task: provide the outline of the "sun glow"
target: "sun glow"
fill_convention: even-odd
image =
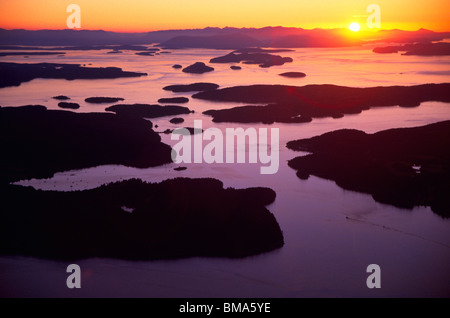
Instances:
[[[352,31],[357,32],[360,30],[360,25],[358,23],[354,22],[350,24],[348,28]]]

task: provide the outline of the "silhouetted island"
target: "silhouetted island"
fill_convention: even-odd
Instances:
[[[176,64],[172,66],[172,68],[177,69],[181,69],[182,67],[182,65]]]
[[[166,116],[171,116],[175,115],[188,114],[192,112],[187,107],[172,105],[163,106],[159,105],[139,104],[118,104],[106,108],[105,110],[113,112],[119,115],[126,116],[138,117],[147,118],[154,118]]]
[[[35,35],[41,31],[30,31],[34,34],[29,34],[29,39],[32,38],[40,43],[36,45],[19,46],[7,45],[0,45],[0,50],[15,50],[28,51],[26,50],[41,51],[45,50],[48,51],[70,51],[75,50],[79,51],[102,50],[109,50],[112,52],[117,52],[122,50],[137,51],[144,51],[155,52],[161,49],[153,47],[148,48],[147,46],[139,45],[130,45],[126,44],[118,45],[99,45],[93,44],[62,46],[45,47],[39,45],[46,45],[41,42],[42,39]],[[60,54],[65,54],[65,52],[60,52]],[[47,31],[42,30],[43,33]],[[0,32],[2,31],[0,28]],[[23,32],[26,33],[27,31]]]
[[[169,120],[169,122],[173,124],[180,124],[184,122],[184,119],[180,117],[176,117]]]
[[[66,64],[44,63],[31,64],[11,63],[6,63],[0,62],[0,88],[11,86],[19,86],[21,83],[30,81],[37,78],[46,78],[71,80],[80,79],[110,79],[128,77],[135,77],[146,76],[146,73],[130,72],[124,71],[120,68],[114,67],[84,67],[77,64]]]
[[[203,91],[216,90],[219,86],[218,84],[210,83],[192,83],[194,84],[190,84],[182,85],[184,84],[176,85],[172,85],[164,87],[163,89],[168,91],[177,92],[199,92]]]
[[[179,171],[183,171],[187,170],[187,167],[177,167],[172,170]]]
[[[439,42],[437,43],[422,43],[406,44],[398,46],[377,47],[373,49],[373,52],[378,53],[391,53],[406,52],[401,55],[407,55],[430,56],[435,56],[450,55],[450,43],[444,42]]]
[[[440,84],[427,84],[411,86],[397,86],[358,88],[339,86],[326,84],[322,85],[291,86],[279,85],[263,85],[241,86],[227,88],[196,93],[192,97],[206,100],[266,104],[265,106],[250,105],[218,110],[208,110],[203,113],[213,117],[214,122],[265,123],[281,122],[286,123],[297,123],[308,122],[315,118],[330,117],[339,118],[347,114],[355,114],[372,107],[391,106],[412,107],[419,106],[421,102],[430,101],[450,102],[450,82]]]
[[[306,76],[306,74],[301,72],[284,72],[286,73],[282,73],[278,75],[281,76],[291,78],[302,78]]]
[[[154,52],[136,52],[135,54],[137,55],[144,56],[154,56]]]
[[[150,47],[145,50],[148,51],[155,52],[155,53],[160,51],[160,48],[154,47]]]
[[[169,103],[177,104],[181,103],[185,103],[189,102],[189,99],[185,97],[176,97],[172,98],[162,98],[158,100],[158,103],[166,104]]]
[[[60,100],[70,100],[70,98],[64,95],[60,95],[52,97],[53,99]]]
[[[293,62],[292,58],[288,57],[282,57],[278,55],[273,55],[257,49],[251,49],[247,50],[237,50],[230,53],[224,56],[220,57],[212,58],[209,63],[238,63],[242,62],[245,64],[259,64],[259,66],[265,68],[277,65],[283,65],[284,63]]]
[[[80,108],[80,105],[78,103],[66,102],[59,102],[58,105],[58,107],[65,109],[76,109]]]
[[[85,99],[85,102],[90,103],[98,104],[105,103],[113,103],[124,100],[124,98],[114,97],[90,97]]]
[[[299,178],[306,179],[311,175],[333,180],[342,188],[371,194],[376,201],[404,208],[412,208],[416,206],[430,206],[434,212],[444,217],[450,217],[450,141],[450,120],[425,126],[412,128],[391,129],[372,134],[367,134],[361,131],[345,129],[332,132],[316,137],[288,142],[287,147],[294,150],[311,152],[312,154],[295,158],[289,161],[289,166],[296,170]]]
[[[201,134],[205,131],[202,129],[190,127],[181,127],[183,128],[167,129],[164,131],[159,133],[169,134],[173,133],[174,134],[178,134],[182,135],[186,134],[187,135]],[[187,134],[186,132],[187,129]]]
[[[374,53],[387,54],[394,53],[398,53],[399,49],[403,48],[400,46],[387,46],[385,47],[376,47],[372,50]]]
[[[2,146],[2,156],[0,156],[0,183],[5,183],[32,178],[45,178],[50,177],[56,172],[92,167],[100,165],[117,164],[142,168],[156,166],[172,162],[171,155],[171,147],[162,143],[159,135],[152,130],[152,123],[144,119],[125,116],[120,116],[110,113],[78,113],[61,110],[48,110],[43,106],[8,107],[0,107],[0,142]]]
[[[178,178],[156,183],[146,183],[135,179],[106,185],[90,190],[70,192],[38,191],[31,188],[10,185],[0,186],[2,193],[2,203],[0,229],[0,255],[20,255],[61,260],[74,260],[93,257],[102,257],[135,260],[172,259],[198,256],[239,258],[271,251],[282,247],[284,243],[283,234],[274,216],[265,206],[274,202],[276,195],[270,188],[224,189],[222,182],[214,179],[194,179]]]
[[[202,74],[208,72],[214,71],[214,68],[210,67],[206,65],[202,62],[197,62],[183,69],[182,71],[186,73]]]
[[[31,56],[50,55],[63,55],[67,53],[65,52],[0,52],[0,57],[11,56]]]

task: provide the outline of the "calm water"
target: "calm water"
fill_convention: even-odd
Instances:
[[[443,219],[424,207],[406,210],[377,203],[368,195],[343,190],[330,181],[312,177],[305,182],[297,178],[294,171],[287,166],[286,161],[301,154],[284,148],[287,141],[309,137],[342,128],[357,128],[369,133],[396,127],[412,127],[450,119],[450,104],[427,102],[416,108],[393,107],[373,109],[339,119],[316,119],[306,124],[240,125],[211,123],[210,117],[201,114],[204,110],[234,107],[238,103],[223,103],[192,100],[186,105],[196,113],[182,116],[185,120],[183,126],[192,127],[195,119],[202,119],[204,128],[216,127],[224,131],[229,127],[274,127],[280,129],[280,169],[275,175],[259,175],[260,164],[187,164],[188,170],[181,172],[173,171],[175,164],[149,169],[138,169],[120,166],[104,166],[60,173],[47,180],[23,180],[20,184],[31,185],[38,189],[66,191],[93,188],[105,183],[137,177],[154,182],[175,177],[214,177],[223,181],[226,187],[269,186],[277,192],[277,201],[268,207],[278,220],[285,237],[285,246],[277,251],[239,260],[216,258],[195,258],[173,261],[133,262],[108,259],[90,259],[78,262],[82,269],[82,289],[74,291],[65,287],[67,263],[20,257],[0,257],[0,295],[24,296],[137,297],[377,297],[450,296],[450,220]],[[81,63],[96,66],[119,66],[125,70],[147,72],[149,76],[140,78],[107,80],[34,80],[17,87],[0,89],[0,106],[40,104],[56,110],[58,102],[50,97],[61,94],[69,96],[82,107],[76,112],[102,112],[106,106],[85,104],[84,98],[94,96],[113,96],[125,98],[125,103],[156,103],[160,97],[191,96],[185,93],[176,94],[161,90],[165,85],[198,82],[214,82],[222,87],[255,84],[280,84],[299,85],[324,83],[360,87],[450,82],[450,57],[422,57],[374,54],[368,49],[298,49],[294,52],[278,53],[293,58],[295,62],[263,70],[255,65],[243,65],[242,71],[231,71],[228,64],[214,64],[215,71],[201,75],[186,74],[171,68],[173,64],[189,65],[197,61],[208,62],[210,58],[223,55],[229,51],[205,50],[179,50],[153,57],[138,56],[126,51],[122,55],[83,51],[69,53],[63,57],[4,57],[1,61]],[[366,287],[366,267],[370,264],[380,264],[382,289],[371,290]],[[308,76],[301,79],[289,79],[276,75],[288,71],[304,71]],[[151,121],[159,126],[158,131],[178,127],[169,123],[170,116]],[[173,145],[169,135],[162,135],[163,141]]]

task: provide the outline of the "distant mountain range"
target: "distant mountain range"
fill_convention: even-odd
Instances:
[[[450,37],[450,32],[438,32],[422,29],[415,31],[391,30],[381,30],[377,32],[359,32],[358,36],[345,29],[314,29],[310,30],[299,28],[271,27],[259,28],[209,28],[200,29],[172,30],[155,31],[142,33],[121,33],[98,30],[39,30],[35,31],[25,30],[10,30],[0,29],[0,45],[51,46],[63,45],[68,46],[123,45],[134,45],[155,43],[168,49],[189,48],[234,49],[253,47],[293,48],[312,47],[338,47],[355,46],[371,42],[404,43],[439,41]]]

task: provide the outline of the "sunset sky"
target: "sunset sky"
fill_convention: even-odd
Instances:
[[[81,8],[81,29],[101,29],[110,31],[141,32],[165,29],[203,28],[208,26],[219,27],[254,27],[277,26],[311,28],[333,28],[346,27],[352,22],[359,22],[364,30],[368,14],[365,10],[369,4],[378,4],[381,9],[381,29],[394,29],[415,30],[422,28],[438,31],[450,31],[449,13],[450,9],[450,0],[338,0],[187,0],[68,0],[0,0],[0,28],[11,29],[65,29],[68,15],[66,8],[70,3],[78,4]]]

